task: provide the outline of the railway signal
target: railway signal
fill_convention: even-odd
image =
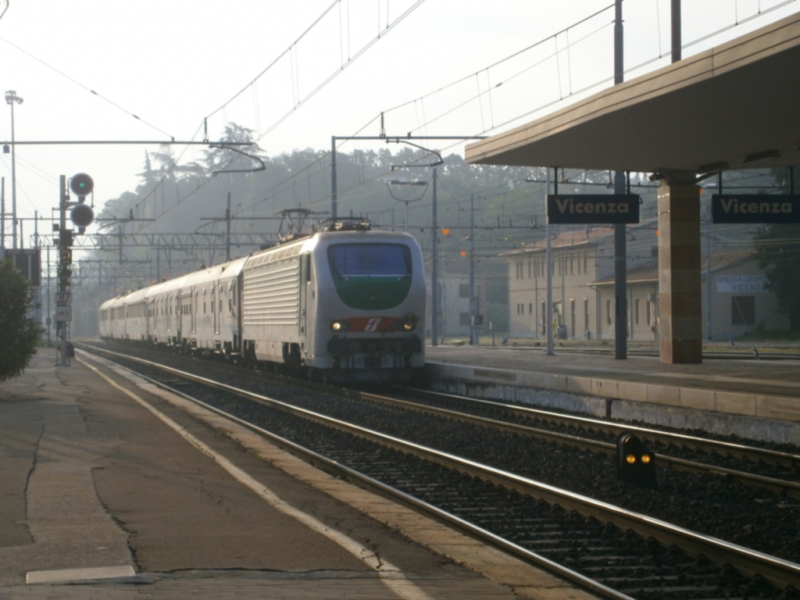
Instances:
[[[82,173],[78,173],[71,178],[70,183],[70,188],[73,193],[81,199],[80,202],[83,202],[86,196],[90,194],[93,190],[93,179],[88,174]]]
[[[79,228],[79,233],[84,233],[86,227],[92,223],[94,218],[93,208],[85,203],[86,196],[92,193],[93,189],[93,179],[87,174],[83,173],[79,173],[70,178],[70,189],[78,198],[78,203],[74,205],[70,213],[70,218],[75,225]]]
[[[638,437],[629,432],[622,432],[617,439],[617,475],[619,480],[624,481],[645,487],[653,488],[657,487],[657,483],[655,467],[655,456]]]
[[[59,234],[59,256],[57,304],[56,309],[56,319],[60,341],[60,366],[68,366],[68,357],[73,356],[68,340],[69,334],[69,324],[72,320],[70,282],[72,258],[73,230],[67,229],[66,216],[67,210],[71,208],[70,218],[80,234],[85,233],[85,227],[93,222],[94,214],[91,206],[85,204],[86,196],[92,193],[94,185],[91,177],[84,173],[79,173],[70,178],[69,189],[77,198],[77,202],[71,201],[67,191],[66,179],[64,175],[60,176],[59,199],[59,210],[60,216],[58,228]]]

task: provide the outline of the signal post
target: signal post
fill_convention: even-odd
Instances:
[[[78,233],[83,234],[86,228],[93,220],[94,216],[92,208],[85,204],[85,198],[93,191],[93,181],[91,177],[83,173],[78,173],[70,179],[70,189],[78,198],[78,202],[71,202],[66,185],[66,177],[61,174],[59,192],[59,250],[58,285],[56,303],[56,315],[57,337],[60,341],[60,361],[57,363],[64,367],[69,365],[68,359],[70,355],[68,339],[69,325],[72,319],[71,303],[72,295],[70,284],[72,257],[72,248],[74,231],[67,228],[66,215],[68,207],[72,209],[70,215],[71,220],[78,228]]]

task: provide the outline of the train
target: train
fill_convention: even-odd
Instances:
[[[424,366],[425,280],[422,250],[414,237],[406,233],[375,229],[368,221],[343,220],[330,223],[307,235],[210,267],[130,292],[105,301],[99,308],[99,328],[101,339],[111,342],[129,342],[196,355],[211,355],[248,365],[262,365],[306,374],[311,378],[334,382],[374,382],[407,380]]]

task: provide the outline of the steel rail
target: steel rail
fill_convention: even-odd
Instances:
[[[114,363],[119,368],[130,372],[156,386],[172,393],[263,436],[276,445],[314,466],[368,490],[416,509],[433,517],[491,545],[498,547],[523,560],[546,570],[607,600],[635,600],[630,597],[514,543],[459,517],[386,484],[354,469],[205,402],[189,395],[164,383]],[[160,368],[166,368],[161,365],[98,348],[80,350],[88,355],[95,351],[104,352]],[[263,398],[282,405],[279,400]]]
[[[426,405],[367,392],[348,390],[361,398],[424,413],[437,415],[451,419],[499,430],[568,445],[591,451],[603,452],[614,457],[617,453],[617,446],[611,443],[518,424]],[[753,474],[743,471],[721,467],[655,453],[657,462],[665,463],[670,468],[699,473],[710,473],[729,477],[748,485],[756,485],[793,498],[800,498],[800,482],[794,482]],[[623,431],[635,431],[636,428],[622,427]]]
[[[800,466],[800,455],[717,440],[673,432],[662,431],[650,428],[555,412],[541,409],[498,402],[415,388],[397,388],[424,396],[461,402],[495,410],[502,410],[531,418],[551,420],[564,425],[581,426],[615,433],[632,432],[645,439],[658,441],[668,444],[681,445],[692,448],[698,448],[720,454],[724,454],[790,466]]]
[[[800,579],[800,565],[750,549],[673,525],[669,523],[524,477],[454,455],[355,425],[252,392],[153,362],[112,352],[118,356],[158,369],[184,379],[291,413],[306,419],[426,460],[509,489],[541,499],[587,516],[591,516],[633,531],[646,538],[650,536],[668,546],[675,545],[693,556],[703,555],[720,564],[729,564],[743,572],[752,575],[757,574],[780,586],[795,585]]]

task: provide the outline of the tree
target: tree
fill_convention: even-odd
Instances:
[[[34,292],[28,281],[19,271],[15,270],[10,259],[1,259],[0,264],[0,329],[3,333],[3,343],[0,347],[0,382],[16,376],[23,372],[36,350],[40,329],[30,315],[31,311],[34,306]]]
[[[775,294],[778,304],[779,310],[789,318],[791,331],[800,331],[800,279],[797,274],[800,270],[800,224],[771,224],[760,229],[754,238],[755,253],[761,269],[766,269],[767,288]],[[781,193],[793,193],[789,188],[791,179],[788,167],[773,170],[773,177]]]
[[[797,273],[800,269],[800,227],[796,224],[772,224],[761,229],[754,238],[755,254],[758,260],[759,267],[766,270],[767,288],[775,294],[780,312],[788,315],[791,331],[800,331],[800,278]]]

